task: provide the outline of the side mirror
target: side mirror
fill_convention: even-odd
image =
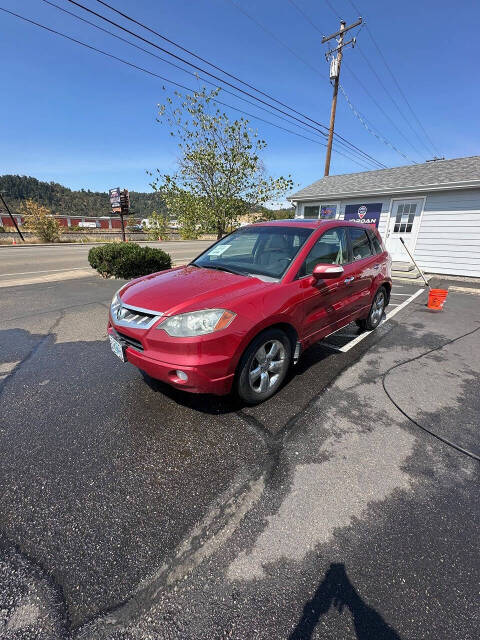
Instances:
[[[341,265],[321,264],[317,264],[313,271],[312,276],[315,281],[322,279],[332,279],[341,277],[345,271]]]

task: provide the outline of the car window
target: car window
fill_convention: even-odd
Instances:
[[[225,249],[221,255],[225,257],[231,257],[235,256],[238,257],[251,255],[258,240],[259,234],[257,233],[245,233],[240,235]]]
[[[373,255],[368,237],[366,232],[364,229],[353,227],[349,227],[348,230],[350,237],[351,242],[352,250],[353,261],[357,261],[361,259],[366,258]]]
[[[383,250],[377,236],[375,232],[371,230],[367,230],[368,235],[370,239],[373,249],[376,254],[379,254],[383,252]]]
[[[348,246],[345,228],[335,228],[327,231],[320,237],[310,251],[298,273],[298,277],[302,277],[311,274],[315,266],[320,263],[325,264],[346,264],[348,261]]]
[[[275,224],[271,226],[248,227],[237,231],[227,236],[211,247],[192,263],[196,266],[236,272],[247,275],[263,276],[269,279],[277,279],[281,278],[313,230],[308,228],[301,227],[285,226]]]

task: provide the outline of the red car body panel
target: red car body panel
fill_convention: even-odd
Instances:
[[[302,350],[353,320],[366,316],[376,291],[384,283],[391,289],[390,267],[391,261],[387,251],[342,266],[345,272],[339,278],[315,281],[311,276],[297,277],[298,272],[310,250],[321,235],[330,228],[352,226],[365,228],[362,224],[340,221],[282,221],[281,225],[310,227],[314,230],[290,265],[282,279],[276,282],[267,282],[257,278],[193,266],[180,267],[140,278],[129,283],[119,291],[122,304],[164,314],[148,329],[120,326],[110,312],[108,330],[110,334],[140,341],[143,351],[128,345],[125,352],[127,360],[152,377],[192,392],[223,395],[230,391],[238,364],[247,346],[259,332],[274,325],[285,325],[300,344]],[[237,316],[226,329],[195,337],[172,337],[161,329],[166,317],[198,310],[215,308],[231,310]],[[176,374],[177,369],[186,372],[189,379],[181,380]],[[383,249],[382,241],[375,229],[376,234]],[[261,223],[262,227],[273,223]]]

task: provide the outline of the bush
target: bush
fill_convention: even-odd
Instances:
[[[148,247],[143,247],[134,243],[109,243],[101,246],[91,248],[88,255],[88,259],[91,266],[95,269],[104,277],[113,277],[117,278],[130,279],[171,268],[171,256],[165,252],[159,249]]]
[[[0,226],[0,233],[4,233],[5,231],[4,227],[1,225]]]

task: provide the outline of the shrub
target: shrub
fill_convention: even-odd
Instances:
[[[5,231],[4,227],[1,225],[0,226],[0,233],[4,233]]]
[[[27,230],[32,232],[39,237],[42,242],[54,242],[59,240],[62,229],[59,223],[51,214],[49,209],[31,200],[27,200],[23,203],[24,225]]]
[[[95,269],[104,277],[113,277],[117,278],[130,279],[171,268],[171,256],[165,252],[159,249],[148,247],[143,247],[134,243],[109,243],[101,246],[91,248],[88,255],[88,259],[91,266]]]

